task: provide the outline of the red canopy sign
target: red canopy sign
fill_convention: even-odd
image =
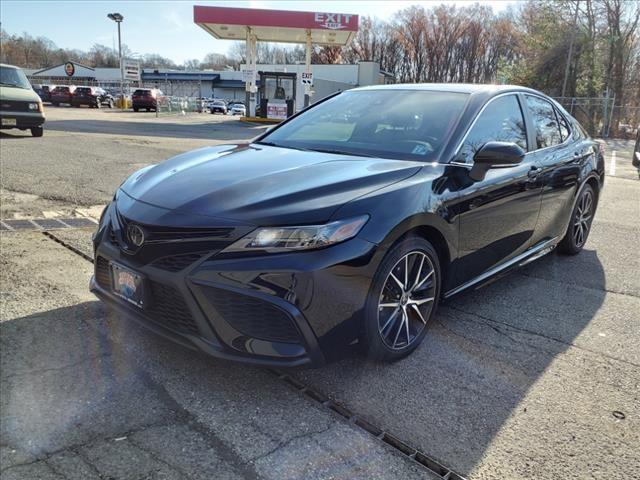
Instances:
[[[317,44],[343,45],[349,42],[358,29],[358,16],[353,14],[322,12],[308,12],[220,7],[194,6],[194,22],[217,38],[241,40],[246,36],[247,28],[251,28],[252,33],[261,41],[289,42],[304,43],[306,40],[306,31],[311,32],[313,42]]]

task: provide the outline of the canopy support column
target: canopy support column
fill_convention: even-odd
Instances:
[[[256,85],[256,75],[257,37],[252,31],[251,27],[247,27],[246,48],[247,60],[248,68],[251,73],[247,79],[245,84],[246,96],[246,103],[248,116],[255,117],[256,113],[256,94],[257,90]]]
[[[305,67],[305,73],[311,73],[311,63],[312,41],[312,35],[310,30],[306,30],[306,44]],[[304,84],[304,108],[308,107],[310,103],[311,89],[312,86],[308,84]]]

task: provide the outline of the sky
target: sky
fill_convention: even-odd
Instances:
[[[118,12],[124,16],[122,27],[122,40],[134,53],[157,53],[173,60],[179,64],[188,59],[202,59],[208,52],[227,53],[231,41],[215,39],[193,23],[193,5],[202,5],[285,10],[316,11],[372,15],[385,20],[390,19],[396,11],[411,5],[433,6],[441,3],[461,5],[476,3],[468,0],[434,1],[379,0],[305,1],[286,0],[274,1],[261,0],[209,1],[71,1],[1,0],[0,5],[0,21],[2,29],[11,34],[20,34],[26,32],[35,37],[42,36],[47,37],[59,47],[88,50],[96,43],[118,48],[116,23],[107,18],[107,13]],[[502,11],[517,0],[493,0],[476,2],[491,6],[494,11]]]

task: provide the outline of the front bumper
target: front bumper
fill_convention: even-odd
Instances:
[[[5,129],[10,129],[14,128],[23,129],[37,127],[45,123],[45,115],[41,112],[24,112],[2,111],[0,114],[0,128]],[[16,125],[4,125],[4,119],[16,119]]]
[[[314,367],[339,357],[359,337],[360,317],[376,265],[376,245],[357,238],[323,250],[248,257],[225,257],[215,252],[204,254],[180,271],[169,271],[156,261],[140,264],[112,242],[107,226],[95,236],[96,271],[90,285],[91,291],[108,304],[154,331],[183,345],[200,350],[214,357],[272,367]],[[110,261],[133,269],[145,278],[144,288],[152,297],[145,308],[134,306],[112,293]]]

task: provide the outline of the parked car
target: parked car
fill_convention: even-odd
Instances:
[[[43,102],[50,102],[51,92],[55,87],[54,85],[32,84],[33,89],[39,96]]]
[[[109,108],[113,108],[115,103],[114,98],[101,87],[77,87],[72,98],[72,105],[78,107],[84,105],[86,105],[92,108],[101,108],[103,104]]]
[[[94,237],[95,271],[90,288],[105,302],[167,337],[218,357],[273,366],[318,366],[357,342],[372,360],[392,361],[411,353],[424,339],[440,300],[481,285],[511,269],[530,262],[556,249],[565,254],[577,254],[585,247],[604,182],[604,153],[560,104],[535,90],[515,86],[430,84],[426,85],[382,85],[348,90],[318,102],[247,144],[220,145],[185,153],[163,163],[147,166],[125,180],[104,212]],[[333,119],[343,119],[338,129]]]
[[[50,98],[51,102],[54,106],[58,106],[61,104],[72,104],[73,97],[76,87],[74,86],[56,86],[51,92]]]
[[[141,108],[147,111],[154,110],[154,111],[158,109],[159,104],[161,104],[161,98],[163,94],[161,90],[153,88],[149,89],[138,89],[133,92],[132,97],[132,104],[134,112],[138,112]]]
[[[209,110],[211,114],[219,113],[226,114],[227,112],[227,106],[225,102],[221,100],[216,100],[212,102],[211,102],[209,106]]]
[[[235,102],[230,108],[230,113],[233,115],[239,115],[246,116],[246,109],[244,104],[239,102]]]
[[[0,129],[16,129],[24,130],[29,129],[34,137],[41,137],[43,133],[43,126],[45,118],[42,101],[33,89],[26,76],[20,68],[10,65],[0,64]]]

